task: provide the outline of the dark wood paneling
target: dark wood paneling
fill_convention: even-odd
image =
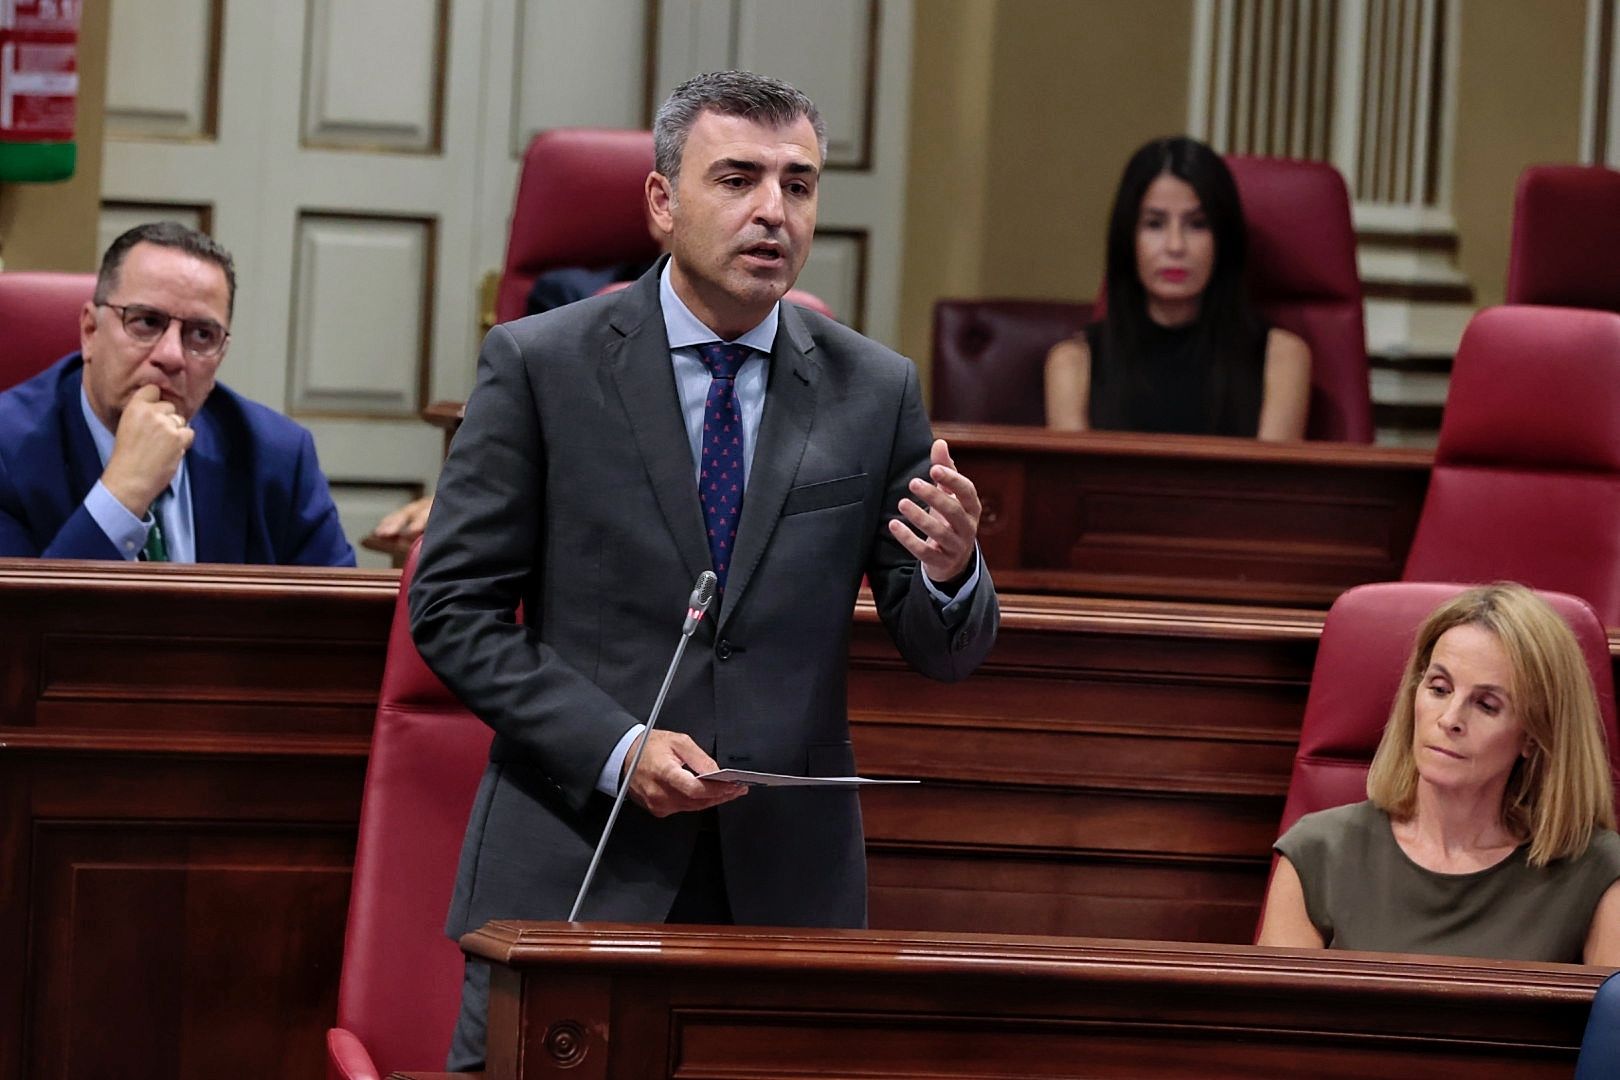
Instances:
[[[118,1046],[140,1049],[117,1076],[212,1077],[228,1053],[238,1076],[318,1076],[320,1035],[330,1021],[365,758],[396,582],[385,573],[0,562],[0,958],[0,1072],[0,1080],[92,1074]],[[956,686],[928,682],[902,666],[867,603],[855,612],[849,687],[855,741],[863,772],[923,779],[918,789],[872,791],[866,798],[874,926],[904,929],[1055,933],[1242,943],[1251,937],[1321,624],[1320,611],[1009,594],[998,648],[975,677]]]
[[[1476,961],[1025,937],[973,937],[867,932],[772,932],[494,922],[462,943],[496,963],[487,1076],[492,1080],[768,1077],[1199,1077],[1568,1077],[1592,996],[1604,973],[1575,967]]]
[[[980,672],[960,685],[926,682],[905,668],[870,612],[857,613],[849,694],[857,757],[865,774],[923,779],[920,789],[870,790],[862,799],[871,862],[870,919],[873,926],[912,929],[1068,933],[1237,943],[1252,940],[1305,700],[1322,617],[1315,613],[1203,605],[1007,596],[998,646]]]
[[[974,480],[985,507],[979,542],[999,584],[1010,590],[1131,597],[1156,597],[1324,607],[1349,585],[1400,578],[1433,464],[1428,451],[1317,443],[1275,444],[1228,438],[1056,432],[1030,428],[940,424],[935,433],[948,440],[957,466]]]
[[[332,1023],[363,774],[397,577],[378,573],[0,561],[0,876],[0,969],[0,1078],[302,1078],[323,1075],[325,1029]]]

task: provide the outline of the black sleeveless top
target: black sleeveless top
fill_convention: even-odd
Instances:
[[[1215,358],[1199,346],[1196,323],[1168,329],[1148,320],[1140,356],[1125,358],[1111,355],[1104,345],[1104,325],[1100,320],[1086,327],[1084,334],[1090,351],[1089,423],[1092,429],[1162,433],[1203,434],[1255,437],[1258,431],[1268,327],[1260,325],[1252,340],[1237,351],[1223,388],[1214,386]]]

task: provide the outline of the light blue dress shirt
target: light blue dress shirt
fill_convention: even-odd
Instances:
[[[111,542],[127,561],[134,561],[144,548],[154,519],[161,524],[170,562],[191,563],[196,562],[192,504],[184,458],[167,488],[171,498],[158,500],[156,520],[150,511],[144,518],[135,517],[98,479],[85,500],[85,508]],[[89,403],[86,391],[81,384],[81,409],[104,469],[113,452],[116,437],[101,421]]]
[[[696,346],[723,340],[696,317],[673,290],[669,261],[665,263],[659,282],[661,304],[681,408],[693,456],[694,479],[701,476],[700,440],[711,376]],[[735,392],[744,427],[743,461],[745,494],[764,404],[770,357],[779,324],[780,301],[758,325],[736,338],[733,343],[747,345],[757,353],[742,364],[736,377]],[[636,738],[645,730],[645,724],[636,724],[624,734],[608,757],[595,786],[605,794],[616,794],[625,756]],[[954,596],[947,596],[923,574],[923,584],[946,614],[971,597],[980,577],[983,561],[976,551],[974,572]]]

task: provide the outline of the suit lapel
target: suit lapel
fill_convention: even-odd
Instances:
[[[772,358],[762,420],[749,474],[733,559],[717,624],[728,619],[738,606],[778,522],[780,512],[804,454],[815,413],[815,366],[811,358],[815,343],[791,305],[783,304]]]
[[[218,422],[206,405],[193,420],[196,437],[185,459],[191,493],[193,534],[196,558],[199,563],[240,562],[246,558],[246,484],[230,484],[225,442]],[[260,557],[271,560],[272,554],[267,552]]]
[[[63,419],[63,452],[68,466],[69,484],[69,511],[84,500],[104,470],[93,438],[84,417],[81,401],[82,364],[78,369],[66,375],[57,386],[58,415]]]
[[[658,299],[658,278],[661,262],[625,291],[608,321],[619,337],[608,343],[607,362],[660,511],[692,580],[711,566],[689,439],[681,418],[669,348]]]

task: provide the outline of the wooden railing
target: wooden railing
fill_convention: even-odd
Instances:
[[[1095,940],[1023,937],[494,923],[462,940],[465,948],[494,962],[487,1080],[708,1078],[1133,1077],[1373,1077],[1565,1078],[1570,1075],[1593,993],[1604,972],[1568,966]]]

